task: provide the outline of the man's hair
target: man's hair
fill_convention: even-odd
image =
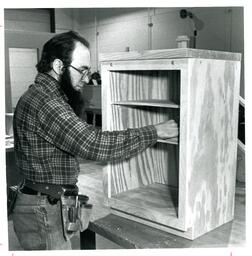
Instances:
[[[62,33],[55,36],[45,43],[40,60],[36,66],[38,72],[43,73],[45,73],[51,70],[52,68],[51,64],[55,59],[59,59],[63,62],[64,66],[65,66],[69,65],[72,61],[72,53],[75,48],[75,43],[78,42],[82,43],[82,44],[88,48],[89,48],[89,43],[82,37],[76,32],[72,31]]]

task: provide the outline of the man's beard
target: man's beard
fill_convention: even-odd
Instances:
[[[60,82],[59,81],[60,86],[68,98],[68,103],[72,108],[75,114],[79,117],[80,117],[83,115],[84,111],[84,99],[81,91],[77,91],[73,88],[72,84],[69,70],[66,68],[62,74]]]

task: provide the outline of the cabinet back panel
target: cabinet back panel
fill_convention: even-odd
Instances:
[[[114,187],[113,192],[117,193],[145,185],[151,184],[155,182],[177,186],[178,184],[178,171],[179,167],[178,161],[179,149],[177,145],[171,145],[163,143],[157,143],[156,145],[139,154],[135,157],[126,161],[112,165],[112,174]],[[138,107],[112,106],[112,116],[113,130],[123,130],[129,128],[136,128],[152,124],[158,123],[171,118],[175,118],[179,113],[177,109],[168,110],[163,108]]]
[[[171,185],[177,188],[178,184],[178,174],[179,162],[178,149],[177,145],[171,145],[167,144],[157,143],[156,145],[138,154],[137,156],[125,161],[112,163],[110,167],[111,173],[111,194],[112,196],[119,193],[151,184],[155,183],[155,182],[163,184]]]
[[[155,124],[171,119],[179,120],[179,110],[177,109],[170,109],[155,107],[151,107],[145,106],[147,107],[135,106],[118,106],[114,105],[116,106],[112,106],[112,114],[113,130],[121,130],[129,128],[137,128],[142,127],[148,125]]]
[[[116,71],[110,72],[111,97],[112,101],[142,100],[154,99],[163,100],[170,100],[178,104],[179,104],[180,85],[180,72],[177,70],[147,70],[143,71],[139,70],[135,71]]]

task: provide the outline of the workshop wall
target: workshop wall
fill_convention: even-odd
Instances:
[[[61,33],[66,32],[70,30],[78,30],[79,24],[79,20],[80,20],[79,16],[80,14],[79,9],[71,8],[72,9],[66,8],[56,8],[55,11],[55,32],[57,33]]]
[[[50,17],[50,11],[47,9],[5,9],[4,14],[4,20],[5,30],[26,31],[46,32],[50,32],[51,30]]]
[[[69,9],[55,9],[56,31],[65,31],[70,29],[74,29],[78,31],[90,42],[91,48],[91,57],[93,72],[100,69],[98,58],[99,53],[131,50],[129,51],[140,50],[157,49],[176,48],[177,44],[176,40],[177,36],[186,34],[191,37],[191,43],[194,30],[197,30],[196,48],[204,49],[239,52],[244,53],[243,7],[232,8],[226,7],[204,7],[200,8],[187,8],[187,10],[193,13],[195,17],[194,21],[188,17],[183,20],[179,14],[181,8],[91,8]],[[243,61],[242,63],[242,70],[240,95],[244,97]]]
[[[91,49],[91,58],[93,71],[100,70],[98,59],[99,53],[115,51],[158,49],[173,48],[177,47],[176,39],[178,35],[186,34],[193,37],[194,24],[190,18],[182,19],[179,14],[180,8],[55,8],[55,23],[56,33],[72,30],[77,30],[90,41]],[[205,49],[240,52],[244,54],[243,7],[206,7],[204,8],[187,8],[187,10],[192,12],[195,17],[195,23],[198,34],[196,44],[196,48]],[[5,29],[10,30],[23,31],[50,32],[50,12],[46,9],[5,9]],[[244,98],[244,65],[242,60],[242,67],[240,95]]]

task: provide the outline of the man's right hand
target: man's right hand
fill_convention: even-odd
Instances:
[[[173,120],[170,120],[154,125],[157,131],[157,133],[158,137],[162,139],[166,139],[170,138],[177,137],[179,132],[177,123]]]

